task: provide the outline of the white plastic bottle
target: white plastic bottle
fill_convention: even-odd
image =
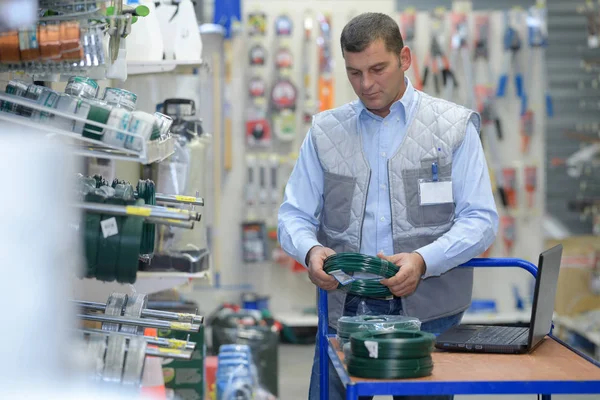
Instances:
[[[136,22],[132,27],[131,32],[127,37],[127,61],[132,61],[136,62],[143,61],[158,61],[163,60],[164,46],[158,14],[153,0],[127,0],[127,4],[134,7],[138,5],[142,5],[148,7],[150,11],[149,15],[145,17],[139,17]]]

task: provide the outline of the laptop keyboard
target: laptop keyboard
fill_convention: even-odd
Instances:
[[[523,335],[523,343],[527,343],[527,336],[523,334],[529,330],[529,328],[507,327],[494,326],[486,329],[482,329],[476,332],[466,343],[489,344],[511,344],[517,338],[522,335]]]

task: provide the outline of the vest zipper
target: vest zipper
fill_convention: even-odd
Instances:
[[[390,204],[390,222],[392,237],[392,246],[394,254],[396,252],[394,240],[394,214],[392,200],[392,195],[391,174],[390,167],[391,159],[387,160],[388,183],[388,197]]]
[[[357,252],[360,252],[360,249],[362,245],[362,232],[363,228],[366,209],[368,194],[372,172],[370,168],[367,182],[365,195],[364,206],[362,212],[362,217],[359,232],[359,236],[358,247]]]

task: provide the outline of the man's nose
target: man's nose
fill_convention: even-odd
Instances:
[[[364,74],[361,81],[361,88],[363,91],[364,92],[368,92],[371,87],[373,86],[374,82],[374,80],[368,75],[370,74]]]

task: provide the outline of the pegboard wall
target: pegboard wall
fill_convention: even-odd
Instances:
[[[240,226],[245,220],[266,221],[267,226],[275,227],[277,211],[297,151],[310,126],[303,121],[305,94],[313,102],[308,111],[318,110],[319,30],[317,19],[322,13],[330,20],[333,88],[333,105],[338,106],[356,98],[347,79],[339,42],[340,33],[346,22],[358,13],[375,10],[386,13],[400,22],[397,2],[380,0],[367,2],[350,0],[345,2],[319,0],[296,2],[283,2],[272,0],[245,0],[243,4],[242,30],[232,39],[235,51],[234,82],[245,82],[240,88],[232,88],[232,113],[239,124],[234,125],[234,140],[244,142],[243,153],[234,152],[234,162],[223,193],[227,200],[241,205],[245,212],[241,220],[227,219],[228,226]],[[528,98],[528,109],[534,113],[527,149],[523,151],[521,99],[516,92],[513,69],[509,68],[505,94],[494,103],[502,128],[502,138],[498,137],[493,123],[485,126],[482,132],[482,139],[495,185],[504,178],[505,183],[514,178],[514,192],[505,187],[510,205],[506,208],[498,197],[498,208],[502,221],[496,241],[488,256],[515,256],[535,262],[543,248],[542,221],[545,209],[545,134],[546,114],[544,96],[545,63],[543,50],[530,51],[527,40],[526,10],[514,11],[519,22],[515,25],[524,43],[517,56]],[[490,8],[484,11],[479,5],[475,11],[457,9],[466,12],[470,35],[468,40],[467,58],[463,59],[458,50],[455,56],[458,65],[455,70],[458,86],[455,90],[436,93],[431,78],[423,91],[463,104],[470,102],[477,108],[479,101],[469,100],[469,78],[479,79],[481,85],[490,84],[495,89],[509,53],[504,52],[502,40],[506,17],[502,3],[490,2]],[[282,45],[290,50],[294,61],[284,74],[298,89],[297,107],[293,110],[295,124],[292,139],[280,140],[273,134],[270,143],[260,146],[248,142],[247,122],[249,111],[255,102],[248,94],[249,81],[258,75],[264,78],[268,95],[274,79],[281,72],[274,68],[274,55]],[[242,244],[235,237],[230,237],[226,258],[222,258],[223,279],[240,283],[240,268],[245,269],[244,276],[249,276],[254,291],[271,295],[274,311],[306,308],[314,305],[314,289],[303,273],[295,273],[270,261],[271,253],[265,262],[246,264],[240,261]],[[512,311],[516,302],[513,295],[515,288],[525,299],[531,295],[531,280],[517,271],[477,271],[474,298],[494,298],[500,311]],[[416,10],[415,40],[412,45],[413,55],[421,71],[431,46],[432,16],[430,12]],[[479,15],[489,17],[489,60],[480,59],[471,65],[473,72],[465,75],[464,61],[472,60],[474,52],[474,33]],[[453,19],[450,8],[443,14],[440,45],[448,57],[452,58],[450,40]],[[265,35],[248,35],[248,15],[253,13],[265,14]],[[291,36],[278,39],[274,33],[275,18],[287,14],[291,23]],[[266,49],[264,66],[249,65],[250,51],[258,42]],[[535,166],[537,185],[531,195],[526,190],[526,170]],[[305,41],[305,21],[308,15],[314,19],[309,40]],[[310,79],[304,86],[306,70]],[[414,74],[409,70],[408,76],[414,81]],[[254,184],[248,185],[250,173]],[[254,206],[247,202],[254,198]],[[249,165],[255,168],[251,174]]]

